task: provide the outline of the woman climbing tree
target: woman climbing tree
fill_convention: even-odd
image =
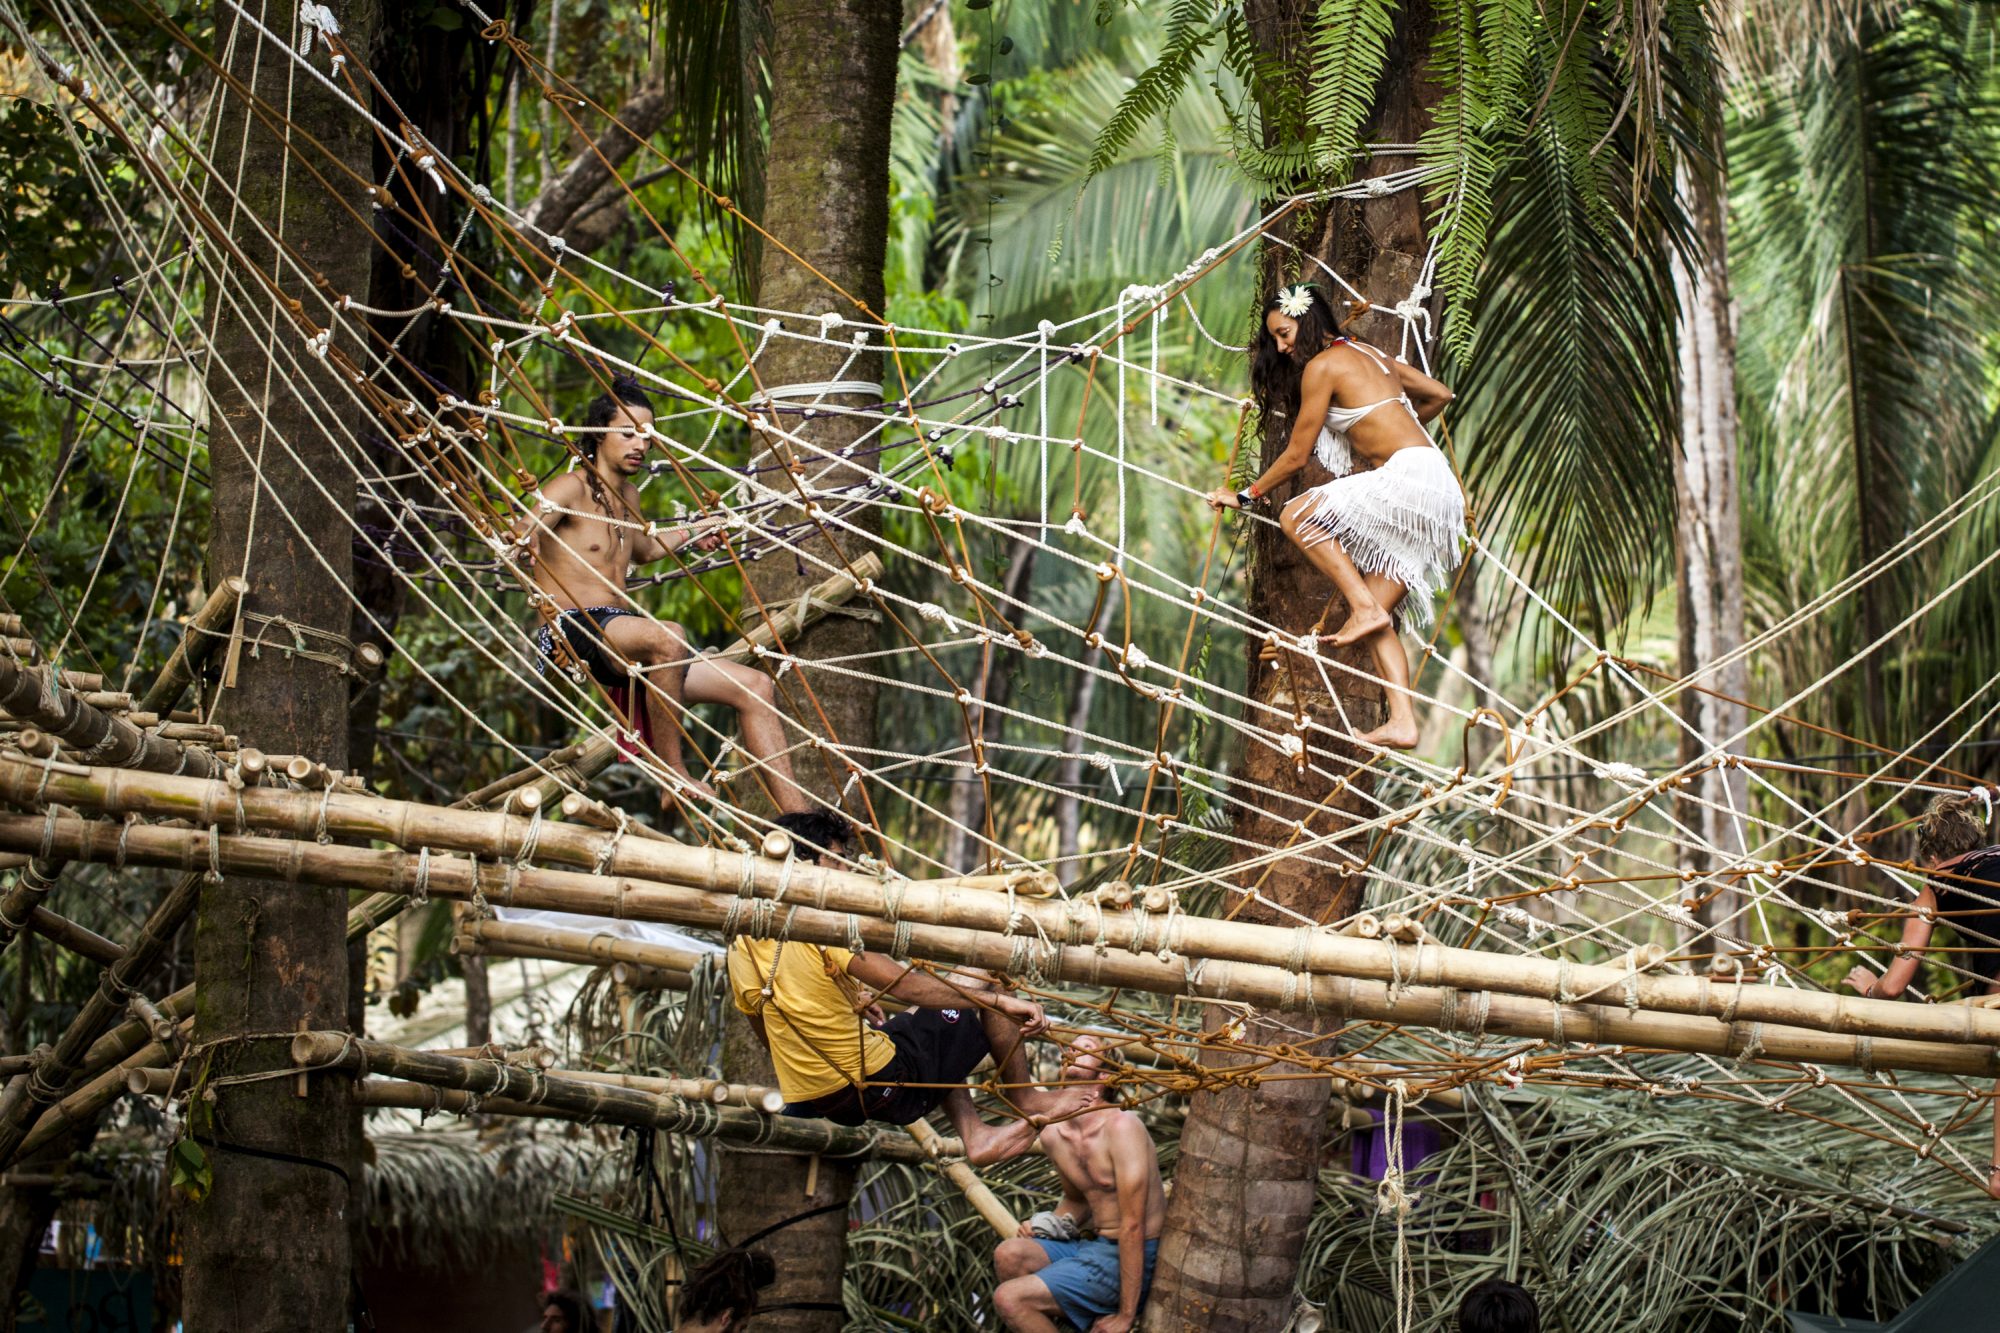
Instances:
[[[1290,421],[1289,444],[1262,475],[1238,493],[1220,487],[1206,497],[1213,508],[1252,508],[1268,504],[1273,490],[1316,458],[1334,479],[1296,495],[1278,512],[1282,530],[1335,585],[1348,604],[1349,618],[1331,638],[1334,645],[1368,642],[1387,692],[1389,720],[1358,739],[1384,748],[1411,749],[1419,739],[1409,691],[1408,659],[1399,636],[1396,613],[1400,607],[1416,626],[1429,623],[1433,598],[1457,564],[1464,535],[1464,497],[1449,465],[1424,428],[1453,397],[1443,384],[1340,333],[1338,316],[1319,287],[1303,283],[1281,289],[1266,305],[1250,354],[1253,393],[1262,419]]]

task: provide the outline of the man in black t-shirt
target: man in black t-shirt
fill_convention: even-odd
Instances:
[[[1933,800],[1916,827],[1916,863],[1929,873],[1913,904],[1892,963],[1880,976],[1864,965],[1854,966],[1845,981],[1864,998],[1898,999],[1919,972],[1939,921],[1952,926],[1958,937],[1958,968],[1973,978],[1972,1003],[1985,1002],[1985,997],[2000,995],[2000,846],[1987,844],[1987,821],[1991,796],[1941,796]],[[1986,1186],[1989,1195],[2000,1200],[2000,1115],[1995,1116],[1993,1157]]]

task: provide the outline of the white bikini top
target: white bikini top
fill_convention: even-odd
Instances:
[[[1336,478],[1349,475],[1354,469],[1353,453],[1347,434],[1352,427],[1378,408],[1390,403],[1400,403],[1422,431],[1423,424],[1407,394],[1400,393],[1359,407],[1331,405],[1314,449],[1314,457]],[[1385,357],[1367,344],[1344,338],[1335,340],[1367,353],[1385,372],[1395,375],[1394,369]]]

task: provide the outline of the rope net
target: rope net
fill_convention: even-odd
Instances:
[[[1238,916],[1381,939],[1389,957],[1431,944],[1713,978],[1718,986],[1823,989],[1813,970],[1848,952],[1881,971],[1920,881],[1900,843],[1910,802],[1979,785],[1938,759],[1987,732],[2000,702],[1992,677],[1929,730],[1900,742],[1834,734],[1838,760],[1768,757],[1812,733],[1811,701],[1956,590],[1944,587],[1787,698],[1755,703],[1733,735],[1696,732],[1680,708],[1735,660],[1755,661],[1991,506],[2000,475],[1990,475],[1867,565],[1688,676],[1595,640],[1518,574],[1509,543],[1476,527],[1449,599],[1484,589],[1552,625],[1569,664],[1555,683],[1524,688],[1474,676],[1465,653],[1433,633],[1412,673],[1426,741],[1410,754],[1362,744],[1347,706],[1381,688],[1351,657],[1257,617],[1241,597],[1245,531],[1269,518],[1209,514],[1202,495],[1255,462],[1257,430],[1212,292],[1249,286],[1251,257],[1300,209],[1417,189],[1439,196],[1432,244],[1454,224],[1449,182],[1413,166],[1281,203],[1103,307],[1005,333],[890,319],[827,282],[819,309],[773,310],[730,298],[631,182],[652,172],[753,233],[757,224],[646,141],[614,179],[651,252],[643,266],[576,249],[392,115],[390,95],[317,5],[287,23],[223,0],[266,59],[340,100],[392,165],[380,180],[357,177],[307,135],[291,139],[284,189],[313,193],[428,294],[406,309],[377,309],[303,265],[281,234],[264,236],[296,301],[232,247],[224,217],[255,219],[240,181],[210,157],[218,84],[276,127],[290,120],[188,45],[186,87],[150,84],[92,5],[49,0],[60,50],[31,36],[12,0],[0,4],[113,223],[130,268],[96,291],[14,302],[0,319],[0,359],[69,402],[106,447],[129,451],[122,496],[166,478],[171,507],[141,530],[121,498],[92,570],[123,545],[160,552],[160,576],[125,659],[129,689],[207,477],[203,450],[299,457],[256,405],[284,394],[312,410],[353,476],[356,564],[408,602],[401,625],[344,582],[370,638],[393,649],[390,675],[434,703],[465,745],[520,766],[545,755],[512,720],[536,711],[575,737],[612,736],[628,759],[609,783],[615,804],[655,792],[681,813],[687,838],[739,852],[760,844],[790,777],[863,830],[852,868],[898,882],[977,870],[1046,872],[1064,896],[1143,913],[1148,951],[1172,961],[1206,918]],[[1332,1077],[1408,1104],[1470,1087],[1567,1088],[1715,1101],[1839,1128],[1983,1187],[1990,1090],[1981,1079],[1851,1073],[1759,1056],[1689,1055],[1564,1040],[1563,1008],[1605,998],[1560,990],[1550,1039],[1503,1039],[1456,1013],[1436,1027],[1319,1018],[1274,1042],[1247,1036],[1248,1004],[1036,981],[1023,950],[1022,990],[1111,1044],[1128,1104],[1263,1080]],[[521,555],[531,538],[582,557],[554,527],[585,518],[641,550],[697,523],[721,545],[681,544],[627,582],[632,610],[678,641],[739,638],[776,699],[782,742],[760,759],[736,736],[734,716],[678,706],[660,668],[606,649],[633,689],[616,702],[572,658],[551,669],[534,636],[560,616]],[[594,445],[581,404],[622,376],[655,399],[636,511],[550,497]],[[3,591],[53,610],[49,661],[107,675],[81,624],[131,614],[58,589],[31,545],[48,504],[24,522]],[[207,414],[201,385],[236,373],[204,350],[205,309],[269,327],[270,385],[237,383],[249,420]],[[614,120],[503,24],[483,34],[572,137],[591,144]],[[347,626],[292,626],[248,610],[215,634],[248,650],[355,659]],[[1430,263],[1407,293],[1348,293],[1401,329],[1388,353],[1429,370]],[[1280,863],[1363,888],[1356,913],[1321,921],[1264,891]],[[873,648],[836,657],[801,654],[795,612],[863,616],[880,629]],[[1274,753],[1360,810],[1352,819],[1247,776],[1233,755]],[[1961,934],[1961,948],[1931,956],[1927,1001],[1963,1000],[1978,984],[1967,958],[2000,942]],[[831,726],[825,693],[877,691],[876,740],[851,744]],[[1292,688],[1267,695],[1226,666],[1271,643]],[[839,591],[775,603],[757,593],[765,564]],[[438,380],[408,349],[443,336],[470,367],[460,383]],[[55,320],[95,350],[88,360],[42,348],[21,325]],[[775,381],[766,368],[805,347],[834,369],[810,383]],[[692,772],[682,777],[640,726],[640,710],[668,719]],[[84,140],[114,142],[145,203],[102,175]],[[253,523],[294,523],[282,494],[261,486]],[[741,931],[777,937],[781,914],[746,912]],[[593,801],[587,780],[555,767],[554,790]]]

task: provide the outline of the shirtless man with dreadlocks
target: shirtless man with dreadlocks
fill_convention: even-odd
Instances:
[[[559,613],[535,637],[546,664],[555,663],[581,684],[586,675],[597,682],[659,757],[697,796],[712,797],[714,792],[693,777],[684,758],[682,714],[690,703],[726,704],[738,712],[745,748],[767,780],[780,811],[802,811],[812,807],[793,779],[771,677],[746,665],[693,656],[682,626],[646,615],[629,597],[625,580],[631,567],[656,562],[689,544],[704,552],[722,544],[721,531],[699,523],[663,531],[648,525],[640,510],[641,496],[631,479],[643,468],[654,408],[635,382],[622,377],[587,406],[582,446],[587,466],[560,474],[542,488],[540,505],[515,527],[515,546],[529,549],[534,583]]]

